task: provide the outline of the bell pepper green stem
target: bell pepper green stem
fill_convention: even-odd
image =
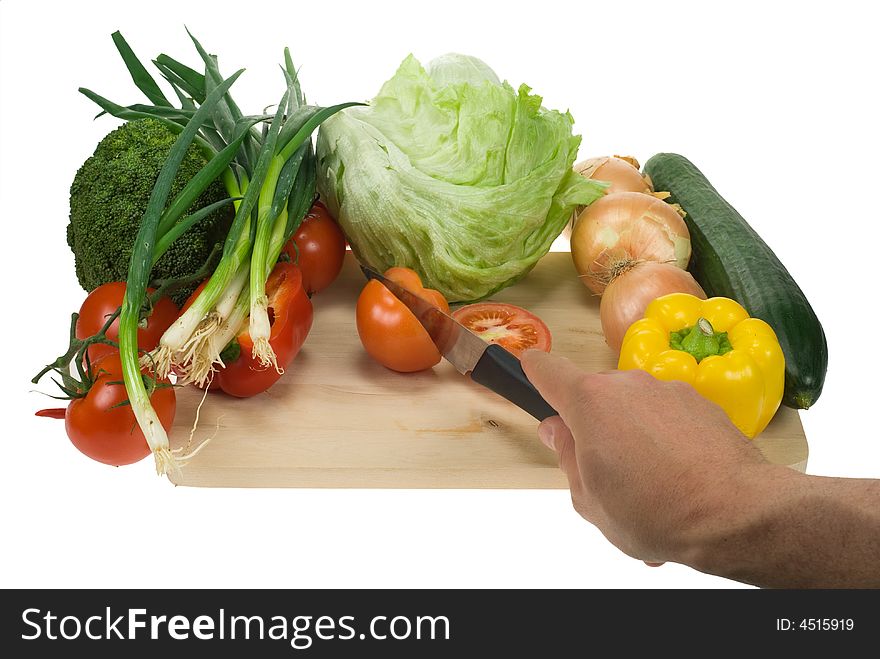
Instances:
[[[733,350],[726,332],[717,333],[706,318],[700,318],[695,325],[683,329],[676,332],[670,332],[670,348],[683,351],[692,355],[698,363],[710,356],[723,355]]]

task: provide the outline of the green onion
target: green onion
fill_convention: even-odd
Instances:
[[[209,54],[193,35],[189,35],[205,67],[202,73],[163,53],[152,61],[177,98],[181,106],[175,108],[118,31],[112,38],[137,89],[153,104],[120,105],[84,88],[79,89],[105,112],[125,120],[151,117],[166,125],[179,135],[157,180],[133,250],[127,290],[120,319],[120,350],[124,349],[123,364],[125,382],[136,418],[154,453],[159,473],[167,473],[185,459],[171,454],[167,436],[152,409],[137,360],[137,322],[153,264],[180,235],[215,209],[216,204],[184,216],[206,185],[220,177],[231,198],[218,203],[234,203],[235,215],[224,242],[222,258],[198,296],[162,337],[158,348],[142,359],[164,378],[174,366],[179,375],[178,382],[208,383],[216,366],[224,366],[220,355],[248,321],[256,359],[278,368],[271,346],[266,282],[285,244],[293,234],[315,199],[315,159],[310,136],[326,118],[356,102],[325,107],[307,106],[288,49],[284,51],[283,71],[286,88],[274,115],[245,116],[227,92],[241,71],[224,81],[215,56]],[[186,149],[195,142],[209,161],[169,203],[170,187]],[[263,121],[262,134],[255,126]]]
[[[182,130],[175,142],[153,188],[133,249],[127,284],[119,319],[119,347],[124,381],[132,409],[155,458],[157,471],[161,475],[176,468],[175,459],[170,450],[167,434],[153,408],[142,376],[138,353],[137,334],[141,308],[144,302],[152,264],[157,232],[173,181],[186,152],[195,137],[200,126],[210,115],[214,107],[243,71],[238,71],[215,89]],[[197,181],[197,176],[185,186],[194,188],[201,184],[205,187],[211,182]]]
[[[278,369],[276,358],[269,342],[270,334],[270,322],[268,316],[268,301],[265,291],[265,286],[267,277],[266,264],[271,235],[277,215],[273,215],[278,207],[273,203],[278,182],[287,162],[279,155],[275,155],[271,160],[264,184],[260,192],[257,214],[257,223],[250,265],[250,333],[253,343],[253,356],[264,367],[271,366]],[[274,151],[283,121],[283,115],[289,94],[285,91],[263,147],[270,148]]]
[[[240,268],[247,263],[252,251],[251,226],[251,214],[257,207],[264,181],[273,186],[275,181],[267,179],[272,167],[275,143],[281,127],[280,117],[282,104],[259,152],[256,166],[247,189],[235,216],[224,246],[224,255],[205,287],[186,312],[182,314],[162,337],[155,359],[159,375],[167,375],[173,363],[179,366],[185,381],[194,376],[199,378],[202,371],[211,368],[217,357],[207,350],[210,336],[222,325],[223,317],[214,308],[216,301],[233,282]]]

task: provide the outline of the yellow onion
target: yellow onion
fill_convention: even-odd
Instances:
[[[601,294],[609,283],[634,261],[647,261],[672,264],[682,269],[686,268],[691,254],[690,236],[685,222],[671,205],[653,196],[632,192],[618,192],[601,198],[585,209],[577,218],[570,239],[573,260],[582,282],[594,293]]]
[[[652,194],[662,199],[667,197],[668,193],[654,193],[651,178],[639,171],[639,162],[633,157],[616,155],[591,158],[574,164],[574,170],[586,178],[609,183],[609,187],[605,189],[605,194],[628,191]],[[577,206],[573,212],[572,221],[565,227],[563,234],[565,238],[569,238],[575,221],[578,215],[584,210],[585,206]]]
[[[619,353],[624,335],[631,324],[642,318],[649,303],[658,297],[675,292],[687,293],[706,300],[706,294],[690,273],[669,263],[643,262],[634,262],[626,271],[619,274],[606,288],[600,303],[600,319],[606,342],[615,352]]]
[[[603,157],[593,158],[575,164],[574,169],[584,177],[595,180],[608,182],[610,185],[605,194],[612,194],[618,192],[638,192],[648,194],[653,194],[653,189],[650,179],[639,171],[639,163],[635,158],[620,156],[607,156]]]

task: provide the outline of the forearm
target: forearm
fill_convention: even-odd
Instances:
[[[682,561],[702,571],[764,587],[880,587],[880,481],[804,476],[780,467],[767,465],[755,470],[748,478],[753,482],[749,495],[731,503],[727,520],[719,519],[687,551]]]

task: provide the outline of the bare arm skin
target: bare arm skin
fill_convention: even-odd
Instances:
[[[586,374],[566,359],[536,351],[527,351],[522,361],[526,375],[559,414],[539,425],[539,438],[559,455],[560,466],[568,477],[574,508],[626,554],[650,563],[679,562],[701,571],[764,587],[880,587],[880,480],[811,477],[766,462],[757,449],[736,429],[718,406],[706,400],[687,384],[662,382],[641,371]]]

